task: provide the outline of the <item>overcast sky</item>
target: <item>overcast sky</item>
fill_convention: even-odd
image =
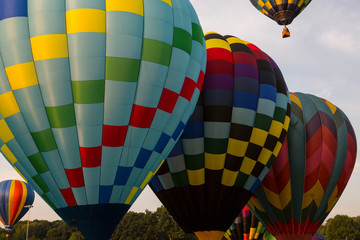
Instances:
[[[292,37],[285,39],[281,38],[282,27],[257,11],[248,0],[191,0],[198,14],[204,33],[212,31],[225,35],[232,35],[255,44],[275,60],[279,66],[285,78],[288,87],[291,92],[301,92],[310,93],[325,98],[343,110],[350,120],[359,139],[360,125],[359,91],[360,87],[359,73],[360,63],[360,52],[358,48],[360,41],[360,15],[358,11],[360,4],[360,0],[314,0],[294,21],[289,27]],[[330,215],[332,217],[337,214],[346,214],[350,216],[360,216],[360,164],[357,163],[351,178],[342,196]],[[161,205],[149,188],[147,187],[134,204],[130,210],[135,211],[154,210]],[[30,219],[44,219],[52,221],[59,218],[43,201],[40,197],[36,196],[34,206],[31,210]],[[0,173],[1,179],[21,179],[4,159],[0,159]]]

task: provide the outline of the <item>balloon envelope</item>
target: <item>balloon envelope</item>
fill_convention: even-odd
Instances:
[[[221,239],[226,231],[249,199],[268,171],[280,149],[289,124],[290,102],[285,82],[279,69],[271,58],[254,45],[231,36],[224,36],[214,33],[210,33],[205,36],[207,49],[207,67],[203,90],[193,114],[183,134],[168,157],[151,182],[150,186],[161,201],[185,232],[195,232],[200,239]]]
[[[291,118],[287,137],[279,154],[268,174],[249,202],[252,209],[268,230],[278,239],[293,239],[297,237],[301,239],[310,239],[328,215],[340,197],[350,177],[355,163],[356,153],[356,140],[354,131],[346,115],[338,108],[329,102],[309,94],[295,93],[291,95]]]
[[[311,1],[312,0],[275,0],[277,1],[271,0],[249,0],[254,6],[256,8],[262,13],[278,23],[280,25],[290,25],[293,20],[296,17],[304,10]]]
[[[320,233],[316,232],[313,236],[311,240],[326,240],[325,236]]]
[[[16,224],[27,212],[32,205],[35,197],[35,194],[33,190],[27,183],[17,180],[8,180],[0,182],[0,219],[4,226],[6,230],[12,230],[14,224]]]
[[[2,0],[0,4],[0,121],[1,150],[8,160],[52,208],[68,223],[75,224],[88,239],[107,239],[131,205],[151,178],[162,161],[173,147],[195,107],[202,83],[206,61],[205,41],[196,13],[188,0],[149,0],[145,1],[131,0]]]
[[[230,228],[231,236],[230,235],[231,240],[262,240],[264,235],[266,231],[265,227],[262,224],[251,211],[246,205],[241,211]]]

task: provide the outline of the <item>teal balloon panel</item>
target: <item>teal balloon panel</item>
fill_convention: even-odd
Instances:
[[[67,222],[78,226],[87,239],[107,239],[119,221],[141,192],[178,139],[195,107],[202,85],[206,62],[206,48],[202,30],[195,11],[188,0],[20,0],[0,0],[0,150],[7,159],[49,205]]]

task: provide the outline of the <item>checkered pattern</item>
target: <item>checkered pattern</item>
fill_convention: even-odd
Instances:
[[[288,134],[283,147],[268,174],[249,202],[251,207],[274,236],[281,235],[286,235],[290,238],[295,235],[312,235],[326,218],[343,191],[349,179],[355,163],[356,153],[356,140],[354,132],[349,121],[343,112],[331,103],[327,101],[308,94],[296,93],[291,95],[291,121]]]
[[[242,208],[263,179],[280,149],[289,125],[290,100],[286,86],[280,71],[274,62],[264,53],[254,45],[231,36],[224,37],[215,33],[210,33],[205,36],[207,48],[208,59],[203,91],[193,115],[188,124],[181,138],[151,183],[152,188],[167,208],[171,209],[170,205],[176,203],[176,208],[181,209],[177,213],[175,219],[187,218],[179,223],[187,231],[191,232],[208,229],[211,224],[217,226],[216,230],[226,230],[236,216],[232,216],[229,212],[236,213],[238,208]],[[193,189],[190,195],[195,195],[190,203],[178,196],[188,194],[181,192],[188,188]],[[208,222],[207,226],[200,226],[201,223],[188,219],[198,214],[204,217],[203,223]],[[203,206],[207,206],[205,212],[200,212]],[[216,209],[216,213],[209,210]]]
[[[285,10],[289,10],[289,11],[293,12],[293,15],[289,18],[282,19],[278,21],[278,24],[283,25],[287,25],[291,23],[293,19],[301,13],[307,6],[311,1],[312,0],[291,0],[293,1],[285,0],[276,0],[278,1],[270,0],[250,0],[251,3],[262,13],[270,18],[274,20],[274,16],[277,12]]]
[[[6,0],[0,2],[0,9],[9,9],[0,13],[0,108],[1,150],[8,160],[29,182],[33,187],[54,209],[95,204],[132,204],[170,151],[182,132],[195,106],[202,87],[206,62],[205,40],[195,12],[190,3],[183,0],[126,0],[48,1]]]

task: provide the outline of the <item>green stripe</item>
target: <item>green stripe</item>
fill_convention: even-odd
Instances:
[[[36,175],[32,177],[32,178],[41,189],[42,191],[46,193],[50,191],[49,190],[47,186],[43,180],[40,176],[41,175]]]
[[[65,128],[73,126],[77,125],[76,124],[74,108],[74,107],[73,103],[68,105],[59,106],[53,107],[46,107],[46,111],[49,119],[50,125],[53,128]]]
[[[173,46],[182,50],[186,52],[190,55],[191,55],[192,41],[192,37],[190,33],[183,29],[175,27],[174,30],[174,39]]]
[[[103,80],[93,80],[91,81],[72,81],[72,86],[74,99],[74,103],[79,104],[86,104],[103,103],[104,101],[105,81]]]
[[[175,173],[172,173],[172,177],[175,185],[177,187],[182,187],[187,186],[189,185],[188,181],[187,174],[186,170],[183,170],[183,171]]]
[[[160,64],[162,65],[169,66],[172,52],[172,46],[166,43],[156,40],[151,39],[147,39],[145,38],[143,42],[143,45],[142,60]]]
[[[273,119],[276,121],[283,123],[284,123],[286,114],[286,110],[282,108],[278,107],[276,107],[274,113]]]
[[[259,113],[257,113],[256,116],[255,120],[254,127],[255,128],[261,129],[265,131],[269,131],[272,121],[272,117],[270,117],[266,115]]]
[[[192,23],[192,39],[199,42],[199,43],[203,45],[204,41],[204,34],[202,28],[198,24],[194,23]]]
[[[55,142],[53,134],[51,130],[52,129],[48,129],[38,132],[31,133],[32,136],[40,152],[48,152],[57,149],[57,146]]]
[[[228,140],[229,139],[220,139],[208,138],[204,138],[204,145],[205,151],[206,153],[217,154],[222,154],[227,152]]]
[[[196,170],[200,169],[205,168],[205,164],[204,153],[200,153],[202,154],[192,155],[184,155],[186,166],[187,169],[192,170]]]
[[[41,152],[39,152],[35,154],[28,157],[28,158],[34,167],[37,172],[37,173],[41,174],[42,173],[48,172],[49,170],[45,162],[40,153]]]
[[[40,196],[46,201],[46,203],[50,205],[51,208],[56,209],[58,209],[56,207],[52,202],[48,196],[44,193]]]
[[[113,57],[106,57],[106,79],[109,80],[119,81],[130,82],[137,82],[138,80],[139,71],[140,67],[140,60],[136,59],[125,58]]]

